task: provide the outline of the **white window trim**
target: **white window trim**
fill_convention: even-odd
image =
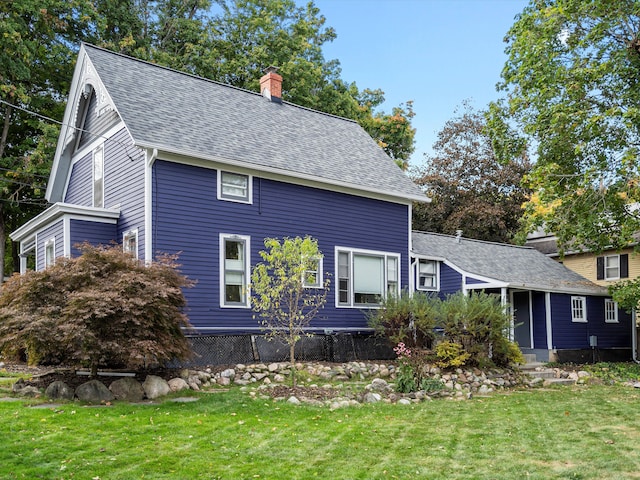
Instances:
[[[44,247],[44,267],[45,269],[51,266],[55,265],[56,257],[56,244],[55,237],[45,240]],[[50,260],[47,255],[47,249],[51,246],[53,254]]]
[[[621,264],[620,259],[621,261],[620,256],[619,254],[616,254],[612,255],[605,255],[603,260],[604,264],[604,280],[609,281],[619,280],[620,278]],[[607,261],[611,258],[615,258],[613,257],[617,258],[617,275],[613,276],[608,276]]]
[[[131,229],[123,233],[122,239],[123,247],[123,251],[127,252],[126,247],[126,241],[127,237],[133,235],[135,238],[136,244],[136,248],[134,254],[134,259],[138,259],[139,244],[138,241],[139,239],[138,234],[138,230],[136,227],[135,229]]]
[[[314,288],[316,289],[323,288],[324,284],[323,271],[323,261],[324,259],[322,255],[313,257],[317,262],[318,267],[316,273],[316,277],[317,281],[316,284],[306,284],[306,276],[307,270],[303,274],[303,278],[302,282],[304,288]]]
[[[252,175],[225,170],[217,170],[217,199],[220,200],[233,202],[247,204],[253,204],[253,179]],[[224,173],[235,175],[247,177],[247,197],[245,198],[230,196],[224,196],[222,188],[222,177]]]
[[[335,308],[355,308],[360,309],[371,308],[373,309],[380,308],[380,304],[361,304],[355,303],[354,294],[353,255],[365,255],[382,257],[384,265],[383,271],[384,278],[383,285],[383,297],[386,298],[388,286],[388,257],[396,258],[398,267],[397,272],[397,284],[398,294],[402,291],[401,256],[399,253],[383,251],[370,250],[336,246],[334,250],[335,271]],[[339,302],[339,254],[340,252],[349,254],[349,304],[344,304]]]
[[[605,323],[619,323],[618,312],[618,307],[617,302],[616,302],[611,299],[605,299],[604,305],[605,319]],[[614,318],[612,319],[608,319],[607,316],[607,306],[613,304],[613,312]]]
[[[571,316],[572,322],[577,323],[587,323],[587,306],[586,297],[582,296],[571,296]],[[574,301],[581,301],[582,307],[582,317],[575,316]]]
[[[415,271],[416,290],[421,291],[435,292],[440,291],[440,266],[441,262],[437,260],[428,258],[418,258],[415,264],[416,273]],[[435,266],[436,286],[432,288],[426,288],[420,286],[420,261],[425,261],[434,262]]]
[[[105,160],[104,143],[92,150],[92,206],[98,208],[105,208],[104,198],[105,200]],[[102,192],[101,205],[96,205],[95,187],[96,181],[96,166],[95,157],[97,152],[101,152],[102,156],[102,170],[101,174]]]
[[[219,236],[219,252],[220,274],[219,278],[220,288],[220,308],[226,308],[247,309],[251,308],[250,299],[251,299],[250,284],[250,236],[221,233]],[[225,276],[226,271],[225,268],[225,240],[240,240],[245,242],[245,263],[244,267],[245,285],[246,291],[244,304],[227,304],[225,300],[225,285],[226,287]]]

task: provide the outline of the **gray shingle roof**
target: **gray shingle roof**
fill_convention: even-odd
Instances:
[[[590,293],[601,295],[607,293],[607,289],[599,286],[532,248],[461,238],[458,243],[455,236],[421,232],[412,232],[413,254],[445,259],[471,276],[478,275],[506,283],[510,287],[524,289]]]
[[[311,110],[288,103],[273,103],[261,95],[148,63],[85,44],[84,49],[136,143],[140,146],[222,161],[240,162],[250,168],[280,172],[293,176],[409,199],[427,198],[356,122]]]

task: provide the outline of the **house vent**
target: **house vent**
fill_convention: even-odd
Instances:
[[[265,71],[265,75],[260,80],[260,91],[263,96],[274,102],[280,103],[282,100],[282,76],[276,73],[278,67],[270,66]]]
[[[456,238],[455,236],[456,243],[460,243],[460,242],[463,232],[462,230],[456,230]]]

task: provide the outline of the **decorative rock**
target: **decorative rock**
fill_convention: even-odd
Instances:
[[[141,384],[133,378],[129,377],[125,377],[114,381],[110,384],[109,389],[113,394],[117,400],[121,400],[129,402],[140,402],[144,397],[145,392]]]
[[[540,386],[544,383],[544,379],[542,378],[533,378],[529,383],[530,386]]]
[[[403,398],[397,401],[397,404],[402,405],[411,405],[412,403],[409,399]]]
[[[147,398],[151,399],[155,399],[168,394],[171,390],[168,384],[165,380],[160,377],[153,375],[148,375],[142,385]]]
[[[168,381],[169,388],[170,388],[172,392],[175,392],[189,389],[189,385],[188,384],[184,379],[180,378],[173,378]]]
[[[232,380],[228,377],[220,377],[216,380],[218,384],[222,386],[226,386],[230,385],[231,381]]]
[[[273,381],[277,383],[284,383],[285,379],[285,377],[281,374],[277,374],[273,376]]]
[[[114,396],[110,390],[101,382],[97,380],[90,380],[77,387],[75,391],[75,396],[81,401],[97,404],[114,400]]]
[[[55,399],[73,400],[73,389],[68,385],[64,382],[57,380],[49,385],[44,392],[44,396],[48,398]]]
[[[482,395],[490,393],[492,390],[492,388],[484,384],[480,386],[480,387],[478,390],[478,394]]]
[[[33,398],[38,397],[41,393],[39,389],[33,386],[25,386],[25,387],[21,389],[17,392],[19,396],[25,397],[29,397]]]
[[[15,393],[17,393],[26,387],[25,383],[23,378],[19,378],[13,385],[12,387],[12,391]]]
[[[226,369],[221,372],[220,375],[223,378],[228,378],[232,379],[234,378],[236,374],[235,370],[230,368],[231,369]],[[244,370],[244,369],[245,368],[241,369]]]
[[[378,393],[370,392],[364,395],[364,402],[367,403],[375,403],[379,402],[382,398],[382,396]]]
[[[270,363],[268,366],[268,371],[273,373],[279,370],[279,364],[277,363]]]
[[[373,380],[369,386],[371,390],[378,391],[383,391],[387,390],[389,386],[387,382],[381,378],[377,378]]]
[[[297,405],[301,404],[300,400],[296,397],[295,396],[291,396],[286,402],[292,404]]]

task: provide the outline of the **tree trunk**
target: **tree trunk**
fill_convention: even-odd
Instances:
[[[291,344],[290,345],[290,360],[291,368],[292,382],[292,386],[295,387],[297,386],[297,377],[296,373],[297,373],[295,366],[295,344],[293,343]]]
[[[4,264],[6,249],[6,235],[5,226],[4,209],[4,205],[0,202],[0,284],[2,284],[4,280]]]
[[[4,122],[1,136],[0,137],[0,159],[3,159],[4,151],[6,146],[12,113],[12,105],[7,105],[5,109],[4,116]]]

